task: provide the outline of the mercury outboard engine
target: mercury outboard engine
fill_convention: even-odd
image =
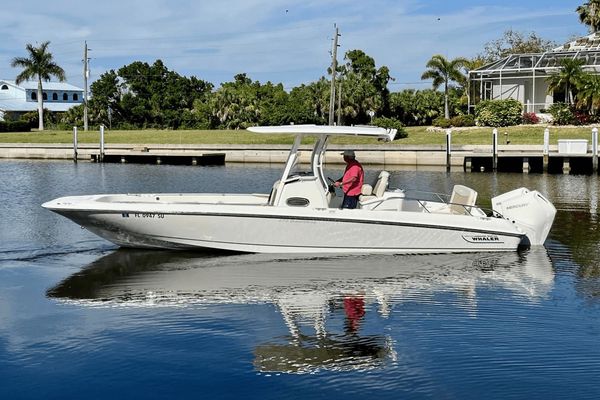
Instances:
[[[537,191],[530,191],[525,188],[519,188],[492,198],[492,206],[493,210],[512,222],[525,232],[529,243],[526,242],[522,244],[538,245],[542,245],[546,239],[553,223],[556,212],[555,207],[541,194]]]

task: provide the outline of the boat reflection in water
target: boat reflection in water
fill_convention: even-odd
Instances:
[[[455,293],[461,304],[472,316],[477,316],[477,289],[499,287],[535,303],[547,296],[553,285],[554,273],[545,248],[536,248],[522,253],[513,253],[393,256],[346,256],[320,257],[255,254],[226,255],[120,249],[97,260],[79,272],[69,277],[46,293],[50,297],[87,306],[112,306],[175,307],[217,304],[275,304],[289,332],[285,337],[277,337],[255,347],[254,365],[257,370],[296,373],[310,372],[321,369],[341,370],[378,368],[396,360],[394,341],[389,333],[364,334],[367,310],[376,310],[383,319],[389,316],[394,306],[406,302],[430,301],[436,293]]]

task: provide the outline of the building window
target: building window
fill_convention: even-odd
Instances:
[[[57,93],[53,93],[52,97],[53,101],[57,101],[58,99],[58,95]]]
[[[31,92],[31,100],[35,100],[33,101],[37,100],[37,96],[36,92]]]
[[[78,94],[74,93],[76,94],[73,94],[73,101],[78,101]]]
[[[63,101],[68,101],[68,95],[67,93],[63,93],[63,98],[62,96]]]
[[[5,84],[1,86],[1,90],[7,90],[10,88]]]
[[[46,92],[43,92],[43,100],[46,101],[48,97]]]

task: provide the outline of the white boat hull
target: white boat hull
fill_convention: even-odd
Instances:
[[[141,248],[206,249],[262,253],[394,253],[434,253],[504,251],[515,251],[526,235],[506,219],[458,215],[411,212],[327,209],[294,209],[253,204],[214,204],[191,202],[163,203],[139,200],[140,196],[131,195],[131,201],[110,202],[101,200],[103,196],[74,197],[58,199],[43,205],[72,220],[96,234],[120,246]],[[149,199],[159,195],[143,195]]]

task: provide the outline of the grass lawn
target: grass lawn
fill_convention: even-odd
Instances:
[[[105,143],[150,144],[291,144],[294,138],[289,135],[268,135],[251,133],[243,130],[149,130],[105,131]],[[72,143],[72,131],[49,131],[40,132],[14,133],[0,133],[0,143]],[[499,144],[505,144],[507,137],[511,144],[543,144],[543,133],[546,126],[523,126],[499,128]],[[428,132],[426,127],[407,127],[408,137],[392,142],[392,145],[445,145],[445,130]],[[492,128],[470,128],[465,130],[457,129],[453,130],[452,139],[452,145],[485,144],[491,144]],[[550,144],[556,144],[558,139],[586,139],[591,142],[591,127],[550,127]],[[343,144],[377,144],[376,140],[369,138],[342,137],[334,139],[332,143]],[[80,130],[78,134],[79,143],[99,143],[99,131],[84,132]]]

